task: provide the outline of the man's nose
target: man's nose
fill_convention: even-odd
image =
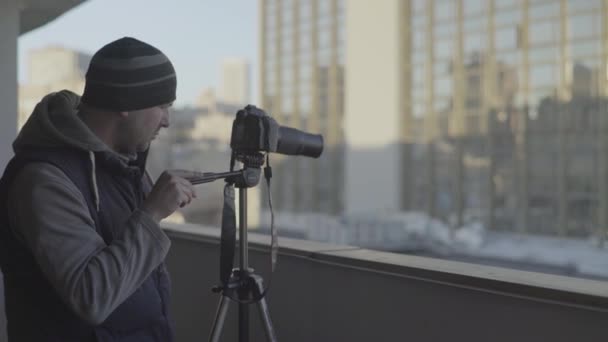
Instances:
[[[161,127],[166,128],[168,128],[170,126],[169,111],[167,110],[164,114],[161,120]]]

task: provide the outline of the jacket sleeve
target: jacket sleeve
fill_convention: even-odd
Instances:
[[[155,268],[162,263],[170,247],[170,241],[155,221],[146,213],[136,209],[125,224],[124,234],[115,238],[110,245],[106,244],[96,230],[82,194],[60,169],[47,163],[33,163],[28,165],[17,175],[9,193],[9,209],[11,224],[16,235],[29,248],[44,274],[66,304],[79,316],[90,323],[96,325],[101,324],[113,311],[119,305],[139,287]]]

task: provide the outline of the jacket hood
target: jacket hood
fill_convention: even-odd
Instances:
[[[96,207],[99,211],[99,193],[97,185],[96,164],[99,162],[117,172],[130,172],[138,169],[140,174],[144,174],[147,151],[138,153],[132,156],[125,156],[114,151],[98,138],[78,116],[78,106],[80,102],[80,97],[71,91],[64,90],[46,96],[39,102],[18,135],[13,144],[15,155],[27,148],[51,148],[56,147],[73,148],[88,152],[91,165],[91,172],[90,179]]]
[[[33,112],[21,130],[13,144],[13,148],[16,153],[25,148],[46,147],[69,147],[92,152],[111,151],[108,146],[99,139],[77,115],[77,109],[80,102],[80,97],[71,91],[63,90],[46,96],[37,104]]]

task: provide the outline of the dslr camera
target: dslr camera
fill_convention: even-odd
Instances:
[[[263,110],[252,105],[248,105],[243,109],[239,110],[233,123],[231,136],[230,147],[237,156],[241,157],[245,157],[256,154],[260,152],[270,152],[295,156],[303,156],[317,158],[322,154],[324,141],[322,135],[307,133],[294,128],[281,126],[270,116]]]

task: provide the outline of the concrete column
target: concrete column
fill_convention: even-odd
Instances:
[[[19,34],[19,11],[17,0],[9,0],[0,2],[0,90],[0,102],[2,105],[2,113],[0,129],[0,169],[3,171],[7,163],[13,155],[11,145],[17,134],[18,103],[17,84],[17,41]]]
[[[19,14],[20,16],[17,0],[8,0],[0,2],[0,103],[2,107],[0,122],[0,170],[3,171],[7,163],[13,155],[11,145],[17,134],[18,105],[17,82],[17,41],[20,31]],[[4,308],[4,292],[2,276],[0,272],[0,342],[7,341],[6,332],[6,318]]]
[[[605,245],[608,238],[608,157],[608,134],[606,130],[608,129],[608,119],[605,115],[599,114],[599,124],[598,141],[599,145],[598,160],[599,165],[598,180],[598,225],[597,234],[599,234],[601,246]],[[601,63],[600,84],[600,101],[605,101],[604,98],[608,97],[608,0],[604,0],[602,9],[603,35],[603,59]],[[600,113],[607,113],[608,107],[600,107],[603,111]],[[604,106],[606,102],[602,102]]]

